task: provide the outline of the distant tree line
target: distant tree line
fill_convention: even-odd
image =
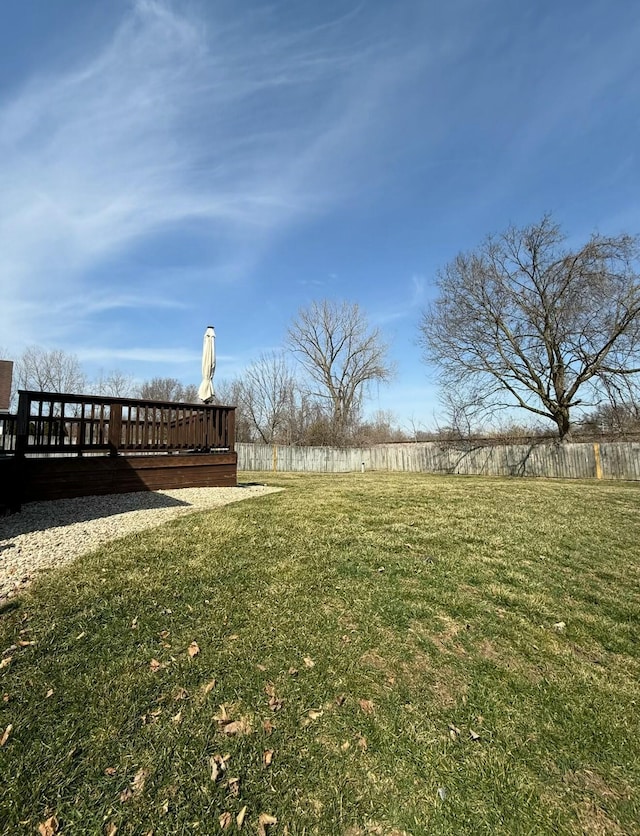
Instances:
[[[101,371],[96,379],[91,380],[83,369],[77,355],[58,349],[48,350],[38,346],[29,346],[14,361],[12,387],[12,402],[15,407],[16,395],[19,389],[56,393],[105,395],[115,397],[123,397],[190,402],[197,402],[197,385],[191,384],[185,385],[175,378],[163,378],[157,377],[137,384],[133,377],[118,370],[107,372]],[[6,350],[2,353],[9,358]]]

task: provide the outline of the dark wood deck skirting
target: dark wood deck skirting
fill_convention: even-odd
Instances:
[[[94,456],[61,458],[26,458],[14,464],[12,481],[23,502],[151,490],[165,490],[192,487],[228,487],[237,485],[237,452],[221,452],[215,453],[132,455],[109,457]]]

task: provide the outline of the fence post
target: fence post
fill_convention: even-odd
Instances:
[[[601,458],[600,451],[600,444],[596,442],[593,445],[595,464],[595,473],[596,479],[600,480],[603,478]]]
[[[110,406],[108,434],[108,443],[111,456],[117,456],[121,442],[122,428],[122,404],[112,404]]]

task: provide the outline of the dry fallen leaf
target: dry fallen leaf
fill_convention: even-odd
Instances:
[[[204,695],[210,694],[209,693],[215,688],[216,684],[216,681],[217,680],[213,679],[203,687]]]
[[[45,698],[50,698],[54,693],[54,689],[52,688],[50,688],[47,692],[45,696],[47,697]]]
[[[153,657],[150,663],[150,668],[152,672],[156,672],[160,670],[165,668],[166,666],[167,665],[163,664]]]
[[[344,741],[341,745],[340,747],[342,751],[346,751],[350,748],[350,744],[351,745],[349,741]]]
[[[182,713],[180,710],[177,714],[172,716],[172,721],[174,725],[180,725],[182,721]]]
[[[141,767],[135,775],[132,781],[131,786],[134,795],[137,796],[141,795],[144,789],[145,782],[147,777],[150,771]]]
[[[263,722],[263,729],[267,735],[267,737],[271,735],[275,728],[276,727],[272,724],[271,720],[268,719]]]
[[[220,774],[220,768],[218,764],[214,758],[210,758],[209,761],[211,769],[211,781],[216,782]]]
[[[117,768],[115,767],[109,767],[104,770],[104,771],[106,775],[111,777],[117,773]]]
[[[119,798],[121,803],[125,803],[130,800],[133,796],[133,792],[130,787],[126,787],[121,793]]]
[[[265,813],[260,813],[258,821],[258,832],[259,836],[266,836],[267,831],[266,829],[269,825],[273,825],[277,824],[277,818],[269,814]]]
[[[298,674],[298,670],[294,667],[290,667],[288,671],[288,674],[291,676],[297,676]]]
[[[315,666],[315,662],[311,658],[307,656],[308,657],[304,657],[304,663],[307,668],[312,668]]]
[[[556,630],[560,632],[564,631],[564,630],[566,626],[565,622],[561,621],[559,621],[553,625]]]
[[[268,669],[267,668],[265,665],[261,664],[256,664],[257,669],[263,672],[264,672]]]
[[[337,696],[336,695],[335,702],[338,706],[342,706],[344,703],[346,699],[346,695],[345,694],[341,694]]]
[[[275,692],[275,687],[272,682],[265,685],[265,692],[270,696],[269,702],[269,706],[272,712],[276,712],[280,710],[283,706],[284,702],[282,699],[278,698]]]
[[[0,670],[1,670],[6,667],[11,663],[12,658],[13,657],[9,656],[4,658],[0,661]]]
[[[263,763],[266,768],[271,765],[274,753],[274,750],[265,750],[263,754]]]
[[[38,833],[42,836],[53,836],[58,833],[59,829],[59,823],[57,818],[54,814],[44,822],[40,823],[38,826]]]
[[[36,644],[36,642],[34,641],[20,640],[18,642],[18,646],[21,647],[26,647],[31,646]]]
[[[236,824],[238,829],[241,829],[246,815],[247,809],[246,804],[240,811],[236,817]]]
[[[5,745],[11,733],[13,728],[13,724],[8,724],[4,731],[0,740],[0,747]]]
[[[284,701],[275,697],[271,697],[269,701],[269,706],[272,711],[276,712],[282,709]]]
[[[251,728],[246,718],[241,720],[230,722],[222,726],[222,732],[226,735],[232,736],[238,734],[250,734]]]
[[[213,719],[217,721],[219,724],[223,724],[229,721],[229,716],[227,712],[225,704],[219,704],[219,712],[213,716]]]
[[[226,761],[229,759],[230,755],[223,756],[219,754],[215,754],[209,757],[209,764],[211,772],[211,780],[215,783],[218,779],[227,768]]]
[[[132,621],[131,626],[130,624],[130,629],[137,629],[138,625],[138,617],[136,616]]]
[[[239,788],[240,780],[239,776],[234,778],[228,778],[227,785],[229,790],[232,796],[237,797],[239,796]]]
[[[188,649],[188,655],[192,658],[196,656],[200,651],[200,649],[197,643],[198,642],[192,641]]]
[[[360,749],[364,751],[366,751],[368,747],[368,745],[367,738],[359,734],[357,738],[357,743]]]
[[[477,741],[480,739],[480,735],[472,729],[470,729],[470,736],[473,741]]]
[[[302,719],[301,724],[304,728],[313,722],[320,718],[324,712],[321,710],[312,709],[307,712],[306,716]]]
[[[189,694],[187,690],[183,687],[179,687],[174,697],[176,701],[188,699]]]
[[[219,822],[221,830],[227,830],[230,825],[231,825],[232,821],[232,812],[226,811],[219,816]]]
[[[76,640],[79,640],[85,637],[86,636],[86,632],[84,631],[82,632],[76,636]]]
[[[117,827],[112,821],[105,826],[105,831],[104,829],[105,836],[114,836],[117,832]]]
[[[374,710],[374,705],[372,701],[367,699],[359,699],[359,705],[362,711],[367,714],[373,714]]]

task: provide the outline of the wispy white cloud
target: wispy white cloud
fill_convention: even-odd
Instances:
[[[109,347],[95,347],[91,348],[80,348],[75,352],[82,362],[126,362],[160,364],[171,367],[183,365],[194,367],[202,357],[201,352],[184,348],[161,348],[133,347],[120,349]],[[222,357],[218,359],[226,360],[230,358]]]
[[[398,304],[383,311],[379,311],[373,314],[372,319],[377,325],[384,325],[405,319],[416,314],[426,302],[426,278],[420,275],[414,274],[405,286],[406,289],[404,298]]]
[[[238,15],[233,21],[198,19],[163,0],[136,0],[110,41],[73,71],[44,70],[0,105],[0,285],[4,296],[0,324],[6,342],[30,342],[35,331],[46,339],[55,309],[58,333],[108,307],[118,308],[139,295],[151,298],[158,288],[142,268],[134,278],[136,286],[130,298],[111,276],[107,295],[94,271],[108,261],[173,229],[199,222],[218,244],[216,257],[231,276],[245,274],[274,237],[305,217],[345,198],[352,187],[349,171],[365,131],[415,57],[376,48],[380,61],[371,63],[373,49],[346,40],[342,20],[308,30],[279,32],[266,11],[259,27]]]

